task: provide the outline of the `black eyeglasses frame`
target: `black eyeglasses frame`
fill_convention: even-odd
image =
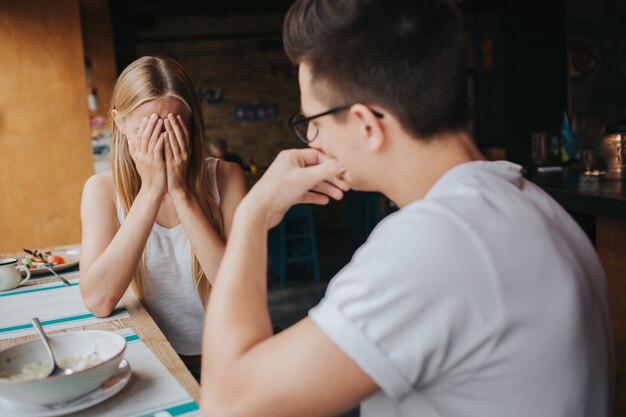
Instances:
[[[335,107],[321,113],[306,117],[303,117],[296,120],[299,116],[303,116],[302,112],[295,113],[289,120],[288,125],[292,130],[298,139],[303,143],[308,144],[316,139],[319,132],[317,129],[314,135],[310,140],[306,135],[303,136],[296,126],[306,123],[307,124],[311,121],[320,117],[336,113],[347,110],[352,107],[355,103],[352,104],[347,104]],[[369,107],[367,108],[378,118],[383,118],[384,114]]]

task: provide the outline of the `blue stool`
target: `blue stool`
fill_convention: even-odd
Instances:
[[[287,212],[279,225],[269,231],[269,238],[268,245],[270,274],[279,277],[279,287],[284,287],[286,282],[287,268],[289,264],[310,264],[316,284],[320,282],[320,273],[316,237],[312,205],[298,205],[293,207]]]

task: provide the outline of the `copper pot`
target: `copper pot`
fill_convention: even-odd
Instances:
[[[617,180],[626,179],[626,132],[606,134],[603,138],[601,148],[601,153],[606,165],[606,179],[610,179]]]

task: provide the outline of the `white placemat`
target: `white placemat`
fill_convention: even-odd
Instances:
[[[128,343],[124,358],[130,363],[132,374],[130,382],[116,395],[102,403],[78,413],[72,414],[72,417],[89,417],[93,416],[108,417],[161,417],[182,416],[187,417],[200,416],[199,406],[166,368],[132,330],[128,328],[115,332],[124,336]]]
[[[106,318],[98,318],[87,310],[83,303],[79,290],[77,278],[71,279],[72,276],[78,276],[78,272],[68,277],[72,287],[67,287],[59,282],[19,287],[13,290],[0,292],[0,340],[18,337],[36,333],[30,322],[32,317],[38,317],[46,330],[58,330],[129,317],[128,313],[121,303],[117,306],[112,315]]]

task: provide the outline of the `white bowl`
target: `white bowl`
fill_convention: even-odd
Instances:
[[[97,351],[102,361],[93,366],[76,372],[70,375],[60,375],[50,376],[42,379],[22,380],[14,380],[6,378],[0,378],[0,396],[11,401],[39,405],[49,405],[78,398],[87,393],[96,389],[112,376],[123,358],[126,345],[124,337],[112,332],[88,330],[48,335],[51,347],[57,359],[79,355],[86,355]],[[49,361],[44,345],[38,337],[33,340],[16,345],[0,351],[0,374],[14,374],[20,372],[23,366],[38,361]]]

